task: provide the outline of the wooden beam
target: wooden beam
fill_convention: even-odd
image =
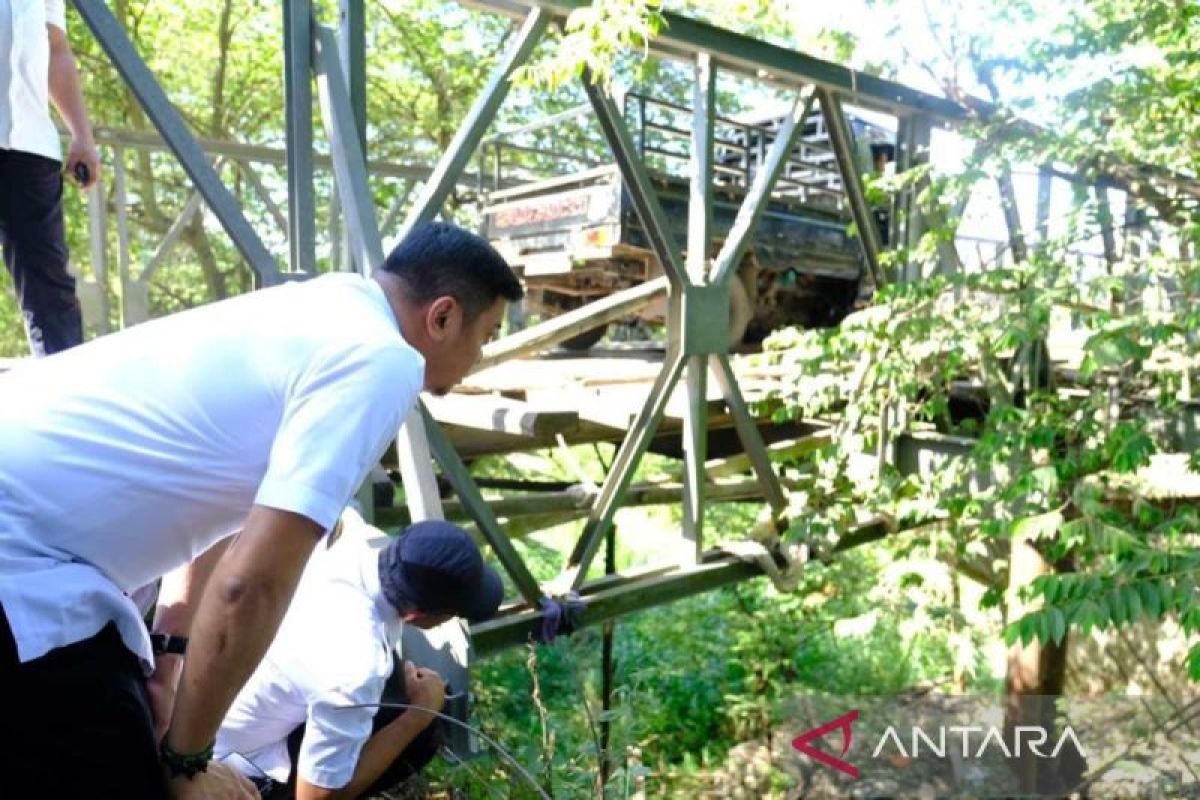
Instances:
[[[512,359],[533,354],[587,331],[630,315],[668,290],[667,277],[661,277],[621,291],[500,339],[484,347],[483,354],[473,371],[474,373]]]
[[[485,503],[496,517],[510,519],[532,515],[578,513],[578,517],[587,516],[600,490],[588,490],[580,485],[563,492],[544,492],[485,499]],[[626,491],[623,507],[669,504],[679,503],[683,490],[681,483],[642,483],[631,485]],[[733,502],[761,498],[761,490],[756,480],[737,481],[706,484],[706,497],[713,502]],[[411,516],[404,505],[377,510],[377,524],[382,527],[399,527],[409,524]],[[471,519],[468,509],[457,499],[445,501],[443,508],[447,519],[458,521]]]
[[[425,398],[426,407],[439,423],[456,425],[461,427],[533,437],[544,437],[572,431],[578,428],[580,416],[578,412],[564,407],[556,409],[540,407],[498,395],[477,395],[450,394],[440,397],[433,396]]]

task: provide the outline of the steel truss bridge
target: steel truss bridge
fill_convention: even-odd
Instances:
[[[827,126],[865,270],[877,284],[921,278],[910,265],[888,273],[881,267],[879,237],[855,162],[844,106],[850,104],[895,115],[898,125],[896,168],[901,172],[928,162],[932,129],[962,123],[969,111],[946,99],[668,12],[663,33],[649,45],[652,55],[688,64],[694,73],[687,250],[673,240],[649,175],[615,101],[585,73],[581,83],[664,275],[497,341],[486,348],[484,367],[522,358],[630,312],[665,293],[669,307],[665,353],[648,391],[628,424],[608,427],[620,446],[602,484],[571,511],[585,521],[557,579],[544,584],[534,578],[497,513],[510,514],[517,499],[486,499],[444,427],[463,413],[437,408],[438,401],[421,402],[398,433],[397,450],[407,509],[375,508],[380,524],[445,516],[433,463],[453,490],[452,515],[473,521],[518,594],[498,618],[471,628],[474,651],[480,655],[526,642],[543,624],[547,599],[575,592],[587,601],[578,623],[590,625],[763,574],[759,565],[705,544],[706,505],[730,499],[728,491],[714,485],[706,471],[712,414],[737,435],[744,464],[754,475],[738,496],[760,496],[781,521],[789,504],[760,429],[747,404],[727,343],[730,282],[810,110],[819,106]],[[448,147],[431,169],[367,162],[365,0],[339,0],[339,21],[333,26],[318,23],[312,0],[282,2],[286,148],[275,150],[197,140],[103,0],[71,0],[151,120],[158,135],[114,133],[100,143],[170,149],[195,188],[185,214],[194,214],[203,202],[222,227],[262,287],[315,275],[317,211],[313,178],[318,167],[333,170],[349,267],[366,274],[383,261],[381,227],[367,177],[371,174],[399,177],[421,187],[401,223],[398,204],[388,213],[386,228],[404,230],[437,217],[506,98],[513,72],[528,61],[536,45],[584,0],[472,0],[470,6],[514,19],[507,47]],[[610,558],[606,575],[588,579],[602,545],[612,548],[615,512],[628,500],[646,497],[645,488],[631,485],[640,460],[661,432],[668,404],[676,390],[686,399],[676,428],[683,465],[678,491],[688,556],[683,562],[616,575]],[[788,94],[791,109],[749,185],[732,229],[711,259],[716,79],[721,71],[768,84]],[[286,170],[287,207],[263,200],[288,241],[284,258],[272,252],[220,175],[214,157],[242,166],[251,160],[281,164]],[[889,456],[901,469],[916,469],[969,448],[971,443],[949,437],[896,435]],[[928,223],[915,205],[916,186],[897,199],[892,216],[892,243],[913,246]],[[847,532],[838,550],[895,533],[891,520],[875,519]],[[314,156],[313,105],[318,105],[330,156]],[[481,429],[512,433],[493,412]],[[1011,205],[1011,181],[1000,181],[1002,199]],[[539,511],[561,507],[561,499],[543,498]],[[980,102],[969,113],[986,114],[989,107]],[[710,380],[721,400],[710,403]]]

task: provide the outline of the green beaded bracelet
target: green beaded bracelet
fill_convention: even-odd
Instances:
[[[202,751],[190,754],[181,754],[172,749],[164,737],[160,744],[160,757],[172,778],[181,775],[191,779],[198,773],[206,771],[209,762],[213,756],[215,742],[210,744]]]

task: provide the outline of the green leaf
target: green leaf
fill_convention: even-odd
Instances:
[[[1013,525],[1012,536],[1018,539],[1026,539],[1034,541],[1046,538],[1052,538],[1058,531],[1063,522],[1063,514],[1057,510],[1017,520]]]
[[[1200,681],[1200,642],[1189,649],[1188,658],[1188,673],[1190,678],[1195,681]]]
[[[1049,610],[1050,622],[1050,631],[1054,644],[1061,644],[1065,638],[1067,627],[1066,618],[1062,611],[1058,608],[1052,608]]]

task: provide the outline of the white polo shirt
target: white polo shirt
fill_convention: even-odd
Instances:
[[[110,620],[117,622],[127,647],[151,663],[148,635],[134,604],[124,595],[194,558],[216,541],[240,529],[252,503],[298,513],[329,529],[411,409],[423,383],[424,359],[403,340],[381,287],[373,280],[343,273],[263,290],[156,320],[98,339],[0,375],[0,602],[10,621],[22,662],[95,634]]]
[[[64,0],[0,0],[0,149],[11,149],[32,153],[56,160],[61,160],[61,148],[58,134],[50,115],[48,83],[49,55],[48,24],[66,30]]]
[[[378,551],[387,543],[387,536],[366,524],[353,510],[347,510],[342,534],[330,545],[320,546],[307,568],[283,622],[263,661],[232,703],[218,734],[214,756],[220,760],[236,753],[273,779],[285,783],[292,769],[286,739],[300,724],[306,724],[297,770],[299,777],[318,786],[334,789],[343,787],[351,781],[363,746],[370,736],[376,708],[342,708],[348,706],[378,703],[393,667],[392,652],[400,640],[402,625],[398,614],[382,596],[378,570]]]

